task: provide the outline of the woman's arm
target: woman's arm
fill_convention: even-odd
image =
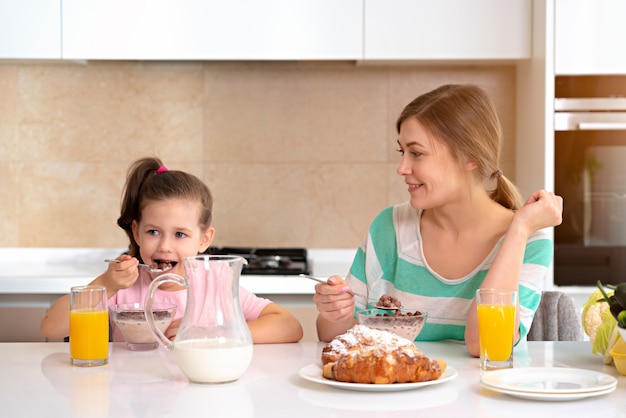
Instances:
[[[535,232],[544,228],[559,225],[562,220],[563,201],[561,197],[542,190],[532,194],[521,209],[516,212],[508,229],[501,247],[480,288],[501,288],[518,289],[520,280],[522,266],[528,238]],[[474,300],[468,313],[465,334],[466,347],[473,356],[479,357],[479,343],[476,304]],[[519,297],[516,312],[516,330],[515,341],[519,341]]]
[[[498,253],[480,288],[497,288],[518,289],[524,253],[528,237],[524,231],[517,230],[512,223],[511,227],[507,232],[505,239]],[[465,335],[465,340],[467,348],[470,354],[476,357],[479,357],[479,342],[476,300],[474,299],[469,310],[466,324]],[[515,334],[515,342],[519,341],[519,299],[516,311]]]
[[[318,339],[323,342],[330,342],[334,338],[339,335],[344,333],[358,322],[352,316],[344,321],[338,322],[332,322],[325,319],[319,314],[316,321],[316,326],[318,335]],[[353,312],[354,308],[351,308],[351,312]]]

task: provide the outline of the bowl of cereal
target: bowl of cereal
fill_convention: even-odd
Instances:
[[[412,341],[418,336],[426,322],[428,314],[425,312],[413,309],[402,308],[392,309],[381,309],[377,308],[358,311],[356,315],[359,324],[366,326],[373,329],[388,331]]]
[[[135,351],[151,350],[158,348],[158,343],[155,339],[147,323],[143,305],[139,303],[123,304],[112,305],[109,309],[110,315],[115,325],[124,338],[129,349]],[[173,320],[176,309],[176,305],[155,304],[152,308],[155,325],[164,333]]]

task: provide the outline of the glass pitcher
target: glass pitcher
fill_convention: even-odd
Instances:
[[[168,273],[160,275],[151,282],[145,301],[145,315],[150,329],[158,342],[167,350],[172,351],[179,367],[190,381],[201,383],[223,383],[238,380],[247,369],[251,362],[253,351],[252,338],[245,320],[239,298],[239,281],[242,268],[247,262],[243,257],[224,255],[201,255],[183,259],[186,278]],[[153,319],[152,310],[153,297],[157,287],[168,282],[187,287],[187,304],[181,325],[173,342],[168,339],[157,327]]]

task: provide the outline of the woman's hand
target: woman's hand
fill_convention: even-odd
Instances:
[[[315,293],[313,300],[321,317],[330,322],[346,321],[353,318],[354,312],[354,301],[352,295],[348,292],[350,289],[346,282],[340,276],[332,276],[328,279],[326,284],[315,284]]]
[[[329,341],[346,331],[356,323],[354,316],[354,300],[349,292],[350,288],[346,282],[339,276],[330,276],[325,284],[320,283],[315,285],[315,295],[313,295],[313,301],[319,313],[317,317],[317,335],[320,341]]]
[[[563,205],[563,201],[562,197],[554,194],[545,190],[540,190],[533,193],[519,210],[515,214],[513,220],[513,224],[523,228],[527,231],[528,235],[538,230],[548,227],[560,225],[562,221]]]
[[[339,276],[332,276],[328,279],[326,284],[317,284],[315,287],[316,292],[313,299],[319,313],[316,321],[318,337],[321,341],[327,342],[331,340],[336,336],[346,331],[356,323],[354,316],[354,301],[352,295],[348,292],[350,289],[346,282]]]

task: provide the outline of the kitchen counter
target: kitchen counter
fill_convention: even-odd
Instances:
[[[68,343],[0,343],[0,392],[2,396],[2,415],[14,417],[145,417],[293,417],[387,417],[391,416],[534,417],[626,417],[626,377],[620,377],[614,367],[603,365],[601,359],[593,356],[587,342],[527,342],[515,348],[515,367],[541,366],[550,367],[572,367],[600,371],[618,378],[618,387],[610,394],[573,401],[555,402],[524,400],[497,393],[480,387],[479,360],[468,355],[463,344],[455,342],[417,342],[418,347],[428,356],[444,358],[458,373],[457,378],[438,384],[400,392],[355,392],[301,379],[298,372],[302,367],[319,362],[323,343],[307,343],[255,345],[252,365],[237,382],[213,385],[189,383],[174,362],[171,353],[161,348],[146,352],[128,352],[124,343],[111,343],[109,365],[83,369],[70,366]]]
[[[70,287],[89,283],[106,269],[104,259],[117,257],[125,249],[45,248],[0,248],[0,294],[43,294],[63,295],[69,292]],[[257,294],[298,294],[313,295],[314,282],[294,276],[241,275],[240,284],[248,290]],[[309,249],[308,256],[314,275],[321,277],[327,277],[334,274],[344,275],[348,272],[355,250],[335,249]]]
[[[106,269],[105,259],[114,258],[126,250],[118,248],[0,248],[0,322],[0,342],[25,342],[48,341],[40,332],[39,327],[40,321],[51,304],[62,295],[69,293],[71,286],[88,284]],[[315,283],[307,279],[285,275],[241,275],[240,285],[259,296],[267,298],[289,309],[302,323],[304,330],[304,340],[317,340],[315,321],[317,312],[312,301]],[[309,261],[309,267],[317,277],[325,278],[335,274],[345,276],[349,270],[355,250],[343,249],[309,249],[307,253]]]
[[[103,259],[114,258],[125,251],[120,248],[0,248],[0,334],[0,341],[47,341],[39,332],[39,322],[52,302],[60,296],[69,293],[71,286],[87,284],[106,269]],[[315,319],[317,313],[312,302],[315,282],[295,276],[279,276],[241,275],[240,285],[257,295],[268,298],[292,311],[304,326],[305,340],[316,340]],[[335,274],[345,276],[349,270],[355,251],[351,249],[308,249],[309,265],[315,276],[325,278]],[[582,304],[595,289],[588,287],[558,287],[562,290],[571,295],[581,310]]]

